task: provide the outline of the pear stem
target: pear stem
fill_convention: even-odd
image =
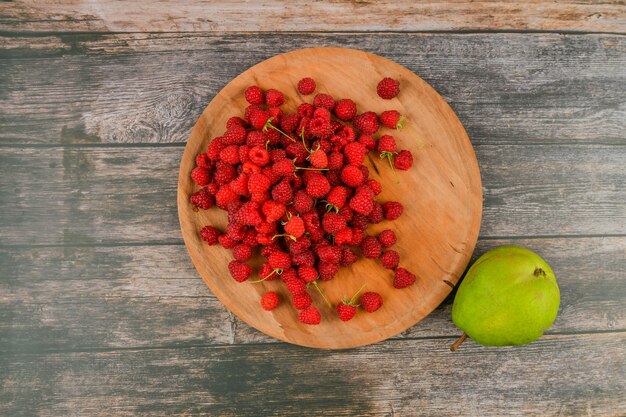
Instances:
[[[450,350],[453,352],[455,352],[460,345],[467,339],[468,335],[465,332],[451,345]]]

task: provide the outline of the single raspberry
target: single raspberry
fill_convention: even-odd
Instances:
[[[413,164],[413,156],[410,151],[406,150],[401,150],[395,158],[394,163],[394,168],[401,170],[408,170]]]
[[[209,170],[205,168],[199,167],[197,167],[192,170],[191,175],[192,180],[198,185],[200,186],[204,186],[208,184],[211,180],[211,174]]]
[[[355,132],[353,128],[349,126],[340,125],[336,132],[336,135],[339,136],[340,140],[340,145],[345,145],[347,144],[355,141],[356,136]]]
[[[214,175],[214,179],[217,183],[222,185],[226,184],[236,178],[236,172],[235,168],[231,165],[222,161],[218,161],[215,168]]]
[[[281,176],[292,176],[295,170],[295,166],[292,160],[288,159],[283,159],[276,162],[272,165],[272,170],[276,175]]]
[[[318,277],[318,272],[314,267],[306,265],[301,265],[298,269],[298,276],[307,283],[315,281]]]
[[[263,222],[263,219],[260,212],[259,207],[260,207],[258,202],[250,201],[245,203],[244,203],[237,213],[236,215],[236,219],[239,223],[243,225],[254,226],[258,225]]]
[[[315,117],[309,121],[309,129],[312,135],[319,138],[327,138],[331,136],[333,132],[332,131],[329,120],[324,119],[320,117]]]
[[[346,304],[343,302],[337,305],[337,313],[341,321],[348,321],[352,319],[355,315],[356,313],[356,306]]]
[[[265,102],[268,106],[273,107],[278,107],[285,103],[285,98],[283,94],[279,91],[274,89],[268,89],[265,93]]]
[[[395,268],[394,275],[393,286],[398,289],[407,287],[413,285],[416,279],[415,275],[405,269],[401,267]]]
[[[349,204],[350,208],[356,212],[366,216],[373,210],[373,194],[370,189],[364,188],[360,188],[351,199]],[[364,222],[367,224],[367,217]],[[354,225],[354,218],[353,223]]]
[[[377,145],[377,151],[382,154],[385,153],[395,153],[397,148],[395,138],[390,135],[384,135],[379,138]]]
[[[260,167],[266,166],[269,162],[270,158],[268,151],[263,147],[259,146],[255,146],[250,149],[248,153],[249,158],[251,162]]]
[[[354,126],[362,132],[366,134],[372,134],[376,132],[379,128],[379,124],[377,115],[373,112],[369,111],[361,114],[357,116],[353,121]]]
[[[278,220],[282,217],[285,212],[285,204],[270,200],[263,203],[262,207],[262,211],[264,215],[267,222],[274,222]]]
[[[294,241],[290,241],[289,247],[289,251],[292,256],[295,254],[301,253],[307,251],[311,245],[311,243],[310,239],[304,236],[298,238]]]
[[[215,202],[214,196],[209,193],[206,186],[197,192],[191,195],[190,200],[191,204],[201,209],[207,209],[213,206]]]
[[[316,172],[310,177],[306,186],[306,191],[309,196],[314,197],[322,197],[327,194],[330,190],[331,186],[327,179],[323,175]]]
[[[240,283],[246,281],[249,277],[252,272],[252,267],[244,263],[234,260],[229,263],[228,268],[231,275],[236,281]]]
[[[320,229],[321,227],[320,220],[318,214],[314,211],[310,211],[303,215],[302,217],[305,224],[305,227],[306,231],[310,232],[315,229]]]
[[[319,107],[315,109],[313,114],[313,118],[321,118],[328,121],[330,125],[331,119],[331,115],[330,111],[323,107]]]
[[[319,149],[313,152],[312,152],[310,156],[309,155],[309,160],[311,164],[313,167],[322,169],[327,168],[328,164],[328,158],[326,154],[323,150]]]
[[[296,192],[293,201],[293,206],[296,211],[301,214],[307,213],[312,210],[314,206],[314,202],[313,198],[308,195],[304,190],[300,190]]]
[[[378,234],[377,238],[383,248],[388,248],[395,244],[397,240],[395,232],[389,229],[385,229],[387,230],[384,230]]]
[[[282,250],[280,246],[279,246],[277,242],[273,242],[261,248],[261,255],[267,258],[268,256],[277,251],[281,251]]]
[[[243,163],[247,162],[250,160],[249,155],[250,147],[246,144],[244,144],[238,147],[238,154],[240,162]]]
[[[341,120],[348,121],[352,119],[356,114],[356,104],[350,99],[339,99],[336,103],[334,110],[335,115]]]
[[[344,205],[339,211],[338,214],[347,220],[345,221],[347,222],[351,222],[353,218],[354,214],[354,212],[348,205]]]
[[[339,264],[335,263],[320,261],[318,266],[319,274],[320,279],[326,281],[331,280],[338,271],[339,269]]]
[[[400,217],[403,212],[403,207],[401,203],[392,201],[387,202],[383,203],[384,217],[388,220],[394,220]]]
[[[335,105],[335,101],[332,96],[329,95],[324,93],[319,93],[314,97],[313,104],[316,107],[322,107],[328,110],[328,111],[332,111]]]
[[[297,266],[308,266],[312,267],[315,263],[315,258],[314,254],[310,251],[306,251],[301,253],[295,254],[292,257],[292,263]]]
[[[250,86],[244,91],[244,95],[247,102],[253,105],[262,105],[264,102],[263,92],[261,88],[257,86]]]
[[[212,163],[207,154],[203,152],[197,155],[195,160],[197,168],[198,167],[210,169],[212,167]]]
[[[272,291],[269,291],[264,294],[261,299],[261,304],[264,309],[268,311],[270,311],[276,308],[279,304],[280,299],[277,293]]]
[[[395,269],[398,265],[400,258],[398,252],[397,252],[393,250],[388,250],[384,252],[383,252],[381,256],[381,262],[384,268],[389,269]]]
[[[282,138],[281,134],[277,131],[273,129],[269,128],[263,132],[263,135],[265,146],[275,146],[281,144]]]
[[[339,231],[334,234],[334,238],[335,244],[339,245],[340,246],[351,243],[353,237],[352,234],[352,229],[351,229],[347,227]]]
[[[226,123],[226,128],[229,129],[234,125],[238,125],[242,127],[247,127],[247,122],[243,119],[242,118],[237,116],[233,116],[228,119]]]
[[[260,147],[265,150],[265,139],[263,133],[264,132],[254,130],[247,133],[246,140],[246,144],[252,148],[259,147]]]
[[[218,241],[220,245],[224,247],[226,249],[232,249],[238,243],[229,236],[225,234],[223,234],[218,237]]]
[[[253,109],[250,111],[249,118],[250,124],[257,129],[263,129],[267,122],[270,117],[269,113],[267,111],[260,109]]]
[[[206,188],[208,193],[214,196],[215,196],[220,187],[220,185],[214,180],[205,187]]]
[[[276,125],[280,124],[281,121],[284,114],[282,110],[278,107],[269,107],[267,110],[269,114],[273,124]]]
[[[305,77],[300,80],[297,85],[297,89],[299,93],[303,95],[307,95],[311,94],[315,91],[316,87],[316,83],[313,79],[309,77]]]
[[[360,300],[360,304],[366,311],[371,313],[377,310],[382,306],[383,302],[382,298],[380,294],[375,292],[367,292],[362,295]]]
[[[246,140],[247,133],[245,128],[241,126],[237,125],[233,125],[223,134],[221,142],[225,145],[238,145],[243,144]]]
[[[221,208],[225,208],[230,203],[239,199],[239,196],[234,192],[232,190],[229,185],[223,185],[218,191],[215,196],[215,200],[217,205]]]
[[[220,153],[220,159],[225,162],[232,165],[236,165],[240,162],[239,153],[239,147],[236,145],[227,145]]]
[[[281,251],[275,251],[268,257],[268,261],[271,267],[277,269],[286,269],[291,267],[291,260],[290,256],[286,253]]]
[[[269,151],[270,159],[272,163],[276,163],[285,159],[286,159],[286,151],[283,149],[273,149]]]
[[[280,121],[280,129],[287,133],[291,133],[295,131],[298,126],[300,122],[300,116],[296,114],[284,114]]]
[[[346,221],[343,217],[336,213],[331,211],[332,212],[325,213],[322,219],[322,228],[328,233],[333,235],[338,232],[346,228]]]
[[[284,270],[280,276],[281,282],[285,282],[290,279],[296,279],[298,278],[297,271],[293,268],[289,268],[285,270]]]
[[[233,255],[234,259],[241,262],[245,262],[251,258],[253,252],[251,247],[245,244],[237,244],[233,249]]]
[[[364,145],[358,142],[351,142],[345,146],[343,151],[348,164],[359,166],[364,163],[365,157],[368,152]]]
[[[298,106],[297,110],[297,114],[302,118],[312,118],[313,114],[314,114],[315,108],[314,106],[308,103],[303,103]]]
[[[273,269],[267,262],[262,264],[258,272],[260,282],[261,281],[272,281],[278,279],[279,275],[277,270]]]
[[[384,218],[383,210],[382,206],[378,201],[374,200],[373,202],[373,206],[372,210],[368,215],[368,219],[369,223],[373,224],[377,224],[381,222]]]
[[[265,222],[261,222],[259,225],[255,226],[255,230],[259,233],[266,234],[274,234],[276,231],[276,224],[275,222],[271,223]]]
[[[284,179],[280,182],[272,187],[271,194],[272,197],[275,201],[283,203],[288,203],[292,200],[293,196],[293,191],[291,186],[288,180]]]
[[[342,251],[341,259],[340,264],[342,266],[348,266],[357,261],[358,257],[352,250],[348,248],[343,248]],[[351,229],[347,229],[345,230],[349,230]]]
[[[341,248],[335,245],[325,244],[319,248],[317,252],[319,257],[321,261],[336,264],[340,263],[341,255]]]
[[[380,194],[382,190],[382,186],[381,185],[377,180],[373,179],[368,179],[365,183],[366,186],[371,189],[375,196]]]
[[[397,80],[387,77],[385,77],[378,83],[377,88],[377,93],[381,98],[386,99],[391,99],[397,96],[399,92],[399,83]]]
[[[217,137],[212,140],[207,147],[207,152],[206,150],[207,156],[208,158],[213,161],[217,161],[219,158],[219,154],[221,150],[225,146],[223,142],[221,137]]]
[[[248,184],[248,189],[251,193],[267,191],[271,186],[271,182],[268,177],[261,173],[253,173],[249,175]]]
[[[306,285],[305,281],[301,279],[297,276],[289,276],[281,277],[287,288],[289,292],[293,295],[300,294],[306,292]]]
[[[201,229],[199,233],[202,239],[210,245],[214,245],[218,243],[218,239],[221,234],[219,230],[212,226],[206,226]]]
[[[312,241],[317,242],[322,240],[325,238],[323,229],[319,228],[309,231],[309,237]]]
[[[340,169],[343,165],[343,161],[344,157],[342,153],[338,152],[333,152],[329,154],[328,159],[328,163],[327,167],[331,170],[335,170]]]
[[[392,129],[399,129],[403,127],[404,117],[396,110],[389,110],[381,113],[380,120],[383,125]]]
[[[285,232],[294,237],[297,238],[301,237],[305,233],[304,223],[300,216],[292,216],[284,227]]]
[[[327,207],[334,209],[337,211],[344,207],[347,198],[349,194],[348,189],[342,186],[333,186],[326,197]]]
[[[360,245],[365,237],[364,230],[365,229],[358,228],[354,228],[352,229],[353,235],[351,245],[356,246],[360,246]]]
[[[259,232],[256,236],[257,244],[263,246],[270,245],[273,241],[273,236],[274,235],[261,233]]]
[[[257,232],[253,229],[251,228],[247,230],[243,240],[242,239],[242,244],[244,244],[252,248],[256,247],[258,243],[257,240]]]
[[[373,150],[376,146],[376,142],[372,136],[367,134],[363,134],[358,138],[357,142],[362,144],[369,151]]]
[[[381,255],[382,249],[381,245],[375,237],[371,236],[366,236],[363,240],[360,246],[361,250],[363,254],[366,258],[376,259]]]
[[[302,310],[308,308],[312,303],[312,299],[310,295],[306,292],[301,292],[303,293],[293,295],[292,298],[292,303],[294,307],[298,310]]]
[[[311,306],[301,311],[298,316],[300,322],[311,325],[318,325],[321,321],[321,316],[317,308]]]
[[[359,167],[354,165],[347,165],[342,169],[341,174],[341,178],[343,182],[347,185],[351,187],[356,187],[363,183],[364,179],[363,174]]]
[[[301,142],[296,142],[298,143],[291,142],[286,149],[287,156],[291,159],[295,159],[295,164],[300,164],[304,163],[309,155],[309,153],[306,149]]]

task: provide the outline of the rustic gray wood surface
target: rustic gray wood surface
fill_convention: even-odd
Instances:
[[[293,3],[286,11],[275,1],[239,6],[233,3],[104,1],[0,2],[0,415],[158,415],[295,416],[314,415],[379,416],[626,415],[626,356],[626,6],[621,2],[495,2],[455,3],[375,2]],[[496,246],[515,243],[537,251],[554,267],[563,295],[558,319],[545,337],[532,344],[513,348],[484,348],[467,341],[454,355],[447,348],[459,333],[450,320],[451,296],[423,322],[383,343],[348,351],[319,351],[283,344],[256,331],[230,314],[201,282],[183,246],[175,206],[178,163],[191,127],[213,95],[241,71],[274,54],[301,47],[328,45],[358,48],[384,55],[408,67],[436,88],[457,112],[475,147],[483,178],[484,218],[475,257]]]

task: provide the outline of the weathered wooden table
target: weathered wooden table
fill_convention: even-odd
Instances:
[[[478,415],[626,415],[626,185],[626,8],[622,2],[585,3],[560,1],[454,3],[372,2],[216,4],[93,0],[0,2],[0,415],[294,415]],[[476,256],[499,244],[519,244],[535,250],[554,266],[562,291],[562,306],[556,322],[545,337],[530,345],[513,348],[483,348],[469,341],[453,354],[448,347],[459,333],[450,322],[450,299],[420,324],[384,343],[347,351],[318,351],[280,343],[255,331],[230,314],[200,281],[182,242],[176,212],[177,167],[191,127],[212,96],[241,71],[273,54],[298,48],[323,45],[345,46],[375,52],[403,64],[429,82],[449,101],[468,131],[479,159],[484,187],[484,216]]]

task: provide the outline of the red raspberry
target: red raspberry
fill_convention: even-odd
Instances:
[[[354,165],[346,165],[341,172],[341,178],[343,182],[347,185],[351,187],[356,187],[363,183],[364,179],[363,174],[359,167]]]
[[[267,262],[262,264],[258,272],[259,278],[264,281],[269,281],[276,280],[278,277],[277,271],[275,271]]]
[[[246,140],[246,144],[252,148],[259,147],[260,147],[265,150],[265,139],[262,131],[251,131],[247,133]]]
[[[333,263],[321,261],[318,266],[320,279],[326,281],[331,280],[338,271],[339,269],[339,263]]]
[[[204,186],[208,184],[211,180],[211,175],[209,170],[205,168],[199,167],[197,167],[193,169],[191,173],[191,177],[194,182],[200,186]]]
[[[309,123],[309,128],[311,135],[321,138],[329,138],[332,134],[332,130],[329,121],[325,119],[318,117],[314,117],[316,118],[311,119]]]
[[[285,205],[281,203],[274,201],[270,200],[263,203],[262,210],[267,222],[274,222],[278,220],[282,217],[285,212]]]
[[[355,194],[350,201],[349,207],[356,212],[366,216],[373,210],[373,194],[371,190],[360,188]],[[367,223],[367,219],[365,219],[366,225]],[[354,225],[354,218],[353,223]]]
[[[380,120],[383,125],[392,129],[398,129],[403,127],[404,118],[398,111],[394,110],[389,110],[381,113]]]
[[[327,168],[328,164],[328,158],[326,154],[323,150],[319,149],[318,150],[313,152],[309,157],[309,160],[312,166],[316,168]]]
[[[250,86],[245,90],[244,95],[247,102],[253,105],[261,105],[264,103],[263,92],[261,88],[257,86]]]
[[[394,168],[401,170],[408,170],[413,164],[413,156],[410,151],[406,150],[401,150],[395,158],[394,163]]]
[[[395,269],[398,265],[400,258],[398,252],[397,252],[393,250],[388,250],[384,252],[383,252],[381,256],[381,262],[384,268],[389,269]]]
[[[343,217],[338,214],[334,212],[329,212],[324,214],[322,221],[322,228],[328,233],[333,235],[338,232],[346,228],[346,221]]]
[[[249,159],[249,155],[250,147],[246,144],[244,144],[238,147],[238,153],[239,159],[241,163],[248,162],[250,158]]]
[[[360,246],[362,252],[365,257],[374,259],[378,258],[381,254],[382,248],[380,244],[376,238],[372,236],[368,236],[363,239],[363,241]]]
[[[264,234],[259,232],[256,236],[257,244],[263,246],[271,244],[273,241],[273,235],[269,234]]]
[[[300,237],[304,234],[305,230],[303,221],[300,217],[294,216],[287,223],[284,227],[285,232],[296,238]]]
[[[341,259],[340,264],[342,266],[348,266],[357,261],[358,257],[352,250],[348,248],[343,248],[342,251]],[[345,230],[349,230],[351,229],[347,229]]]
[[[338,264],[341,258],[341,248],[334,245],[326,244],[319,248],[317,252],[319,257],[322,262],[326,262],[336,264]]]
[[[330,125],[331,117],[331,113],[327,109],[322,107],[319,107],[315,109],[313,114],[313,118],[321,118],[328,121]]]
[[[378,118],[375,112],[368,111],[361,114],[356,117],[353,122],[354,126],[362,132],[366,134],[372,134],[376,132],[379,127]]]
[[[307,237],[303,236],[299,238],[298,238],[294,241],[290,241],[289,247],[289,251],[292,255],[304,252],[308,250],[308,249],[311,245],[311,241]]]
[[[281,118],[280,123],[280,127],[284,132],[289,133],[294,132],[300,123],[300,119],[299,115],[295,114],[286,114]]]
[[[390,135],[384,135],[379,138],[377,145],[377,151],[382,154],[385,153],[395,153],[397,148],[396,146],[396,142],[394,137]]]
[[[265,93],[265,102],[268,106],[273,107],[278,107],[284,104],[285,100],[283,93],[277,90],[273,89],[268,89]]]
[[[392,201],[383,203],[384,217],[388,220],[394,220],[400,217],[403,212],[403,207],[401,203]]]
[[[249,158],[251,162],[260,167],[262,167],[268,164],[270,159],[269,154],[265,148],[260,146],[255,146],[250,149],[248,153]]]
[[[206,187],[191,195],[190,200],[191,204],[201,209],[207,209],[213,206],[215,202],[214,196],[209,193]]]
[[[244,263],[234,260],[229,263],[228,268],[231,275],[236,281],[240,283],[246,281],[249,277],[252,272],[252,267]]]
[[[351,229],[347,227],[339,231],[334,234],[335,240],[335,244],[339,245],[340,246],[351,243],[353,237],[352,234],[352,229]]]
[[[267,111],[260,109],[253,109],[250,111],[249,118],[250,124],[255,128],[260,130],[264,127],[270,117],[269,113]]]
[[[362,134],[358,139],[357,141],[363,145],[369,151],[373,150],[376,146],[376,142],[372,136],[367,134]]]
[[[341,302],[337,307],[337,313],[341,321],[348,321],[352,319],[356,313],[356,309],[355,306]]]
[[[378,83],[377,88],[377,93],[381,98],[386,99],[391,99],[397,96],[399,92],[399,83],[397,80],[387,77],[385,77]]]
[[[371,189],[375,196],[380,194],[382,190],[382,186],[381,185],[377,180],[373,179],[368,179],[365,183],[366,186]]]
[[[294,268],[289,268],[285,270],[284,270],[280,276],[281,281],[284,283],[292,279],[298,279],[297,272]]]
[[[263,132],[264,143],[268,146],[275,146],[281,143],[281,134],[277,131],[273,129],[267,129],[267,130]]]
[[[214,175],[214,179],[217,183],[222,185],[226,184],[236,178],[236,172],[233,166],[222,161],[217,161]]]
[[[219,230],[212,226],[206,226],[201,229],[199,233],[202,239],[210,245],[214,245],[218,243],[218,239],[221,234]]]
[[[220,245],[227,249],[232,249],[238,243],[229,236],[225,234],[223,234],[218,237],[218,241]]]
[[[357,166],[363,164],[367,150],[363,144],[357,142],[353,142],[346,145],[343,152],[347,160],[347,164],[355,165]]]
[[[301,311],[298,316],[300,322],[311,325],[318,325],[321,321],[321,316],[317,308],[311,306]]]
[[[329,95],[324,93],[318,93],[314,98],[314,99],[313,103],[314,107],[322,107],[328,110],[328,111],[332,111],[335,105],[335,101],[332,96]]]
[[[314,200],[303,190],[296,191],[293,201],[293,206],[296,211],[301,214],[307,213],[313,209],[314,204]]]
[[[261,299],[261,304],[264,309],[268,311],[270,311],[276,308],[279,304],[279,297],[277,293],[272,291],[269,291],[264,294]]]
[[[342,186],[333,186],[326,197],[327,206],[328,205],[338,210],[344,207],[347,198],[349,194],[348,189]]]
[[[413,285],[416,279],[415,275],[405,269],[401,267],[395,268],[394,275],[393,286],[398,289],[407,287]]]
[[[345,221],[347,222],[351,222],[353,218],[354,214],[354,212],[348,205],[344,205],[339,211],[338,214],[347,220]]]
[[[322,197],[327,194],[330,190],[330,185],[327,179],[321,174],[315,172],[309,179],[306,187],[306,191],[309,196],[314,197]]]
[[[207,157],[211,160],[216,162],[219,158],[219,154],[221,150],[225,146],[223,142],[221,137],[217,137],[212,140],[207,147]]]
[[[351,120],[356,114],[356,104],[350,99],[341,99],[337,101],[335,107],[334,112],[337,117],[338,118],[345,121]]]
[[[328,163],[327,167],[331,170],[336,170],[342,168],[343,164],[343,154],[338,152],[332,152],[328,157]]]
[[[258,225],[254,227],[258,233],[265,234],[272,234],[276,232],[276,223],[272,223],[262,222]]]
[[[196,166],[208,169],[212,167],[212,165],[211,161],[206,153],[199,153],[196,157]]]
[[[287,269],[291,267],[291,260],[290,256],[286,253],[281,251],[275,251],[268,257],[268,261],[271,267],[275,269]]]
[[[283,149],[273,149],[269,151],[270,156],[270,160],[274,163],[276,163],[285,159],[286,157],[286,151]]]
[[[372,210],[368,215],[368,219],[369,223],[373,224],[377,224],[381,222],[384,218],[382,206],[378,201],[374,200],[373,202],[373,206]]]
[[[252,248],[256,247],[257,245],[257,232],[253,229],[248,229],[242,241],[242,243]]]
[[[295,168],[293,161],[289,159],[283,159],[276,162],[272,166],[272,170],[275,175],[282,176],[290,176],[294,174]]]
[[[309,153],[304,147],[302,143],[300,142],[295,143],[291,142],[287,147],[286,151],[287,155],[291,159],[295,159],[295,163],[300,164],[304,163],[304,162],[309,155]]]
[[[278,202],[284,203],[288,203],[292,200],[293,196],[293,191],[289,181],[284,179],[274,186],[271,191],[271,195],[274,200]]]
[[[283,115],[283,111],[278,107],[269,107],[267,110],[269,114],[272,119],[272,124],[277,125],[281,122]]]
[[[312,118],[313,114],[314,114],[315,108],[314,106],[308,103],[303,103],[298,106],[297,110],[297,114],[302,118]]]
[[[298,276],[307,283],[315,281],[318,277],[318,273],[316,269],[313,267],[306,265],[301,265],[298,269]]]
[[[224,133],[221,140],[222,144],[226,146],[231,145],[240,145],[246,142],[246,138],[247,134],[245,128],[238,125],[233,125]]]
[[[261,173],[253,173],[249,175],[248,186],[248,190],[252,193],[262,192],[266,191],[270,188],[271,182],[268,177]]]
[[[228,119],[226,123],[226,128],[229,129],[233,126],[236,125],[243,127],[247,127],[247,122],[243,119],[242,118],[237,116],[233,116]]]
[[[293,295],[300,294],[306,292],[306,283],[301,279],[296,276],[286,276],[281,278],[285,284],[289,292]]]
[[[312,299],[310,295],[306,292],[301,292],[303,293],[297,294],[292,296],[292,303],[294,307],[298,310],[302,310],[308,308],[312,303]]]
[[[315,211],[310,211],[303,215],[302,217],[305,224],[305,227],[306,231],[310,232],[315,229],[320,229],[321,226],[320,221],[318,215]]]
[[[239,149],[237,145],[227,145],[220,153],[220,159],[225,162],[232,165],[236,165],[240,162],[239,153]]]
[[[233,256],[235,260],[242,262],[249,260],[252,255],[252,249],[250,246],[243,244],[237,244],[233,249]]]
[[[312,252],[310,251],[306,251],[298,254],[294,254],[292,258],[292,263],[297,266],[308,266],[312,267],[315,263],[315,258]]]
[[[384,248],[388,248],[392,246],[396,243],[397,238],[396,237],[396,233],[389,229],[386,229],[379,233],[377,237],[379,242]]]
[[[316,86],[316,82],[311,78],[309,77],[305,77],[300,80],[297,85],[297,89],[299,93],[303,95],[307,95],[312,94],[315,90]]]
[[[360,300],[360,304],[366,311],[371,313],[377,310],[382,306],[383,302],[381,295],[375,292],[367,292],[362,295]]]
[[[239,196],[235,193],[232,190],[229,185],[225,185],[220,188],[216,194],[215,199],[217,205],[221,208],[226,208],[227,205],[232,202],[238,200]]]
[[[337,131],[336,134],[340,139],[340,144],[343,145],[353,142],[355,139],[355,133],[351,126],[340,126]]]
[[[360,246],[360,245],[365,237],[364,233],[364,229],[358,228],[354,228],[352,229],[353,233],[353,237],[352,240],[351,245],[356,246]]]
[[[236,215],[236,220],[243,225],[254,226],[258,225],[263,222],[259,208],[259,203],[252,201],[250,201],[243,204],[243,205],[239,210]],[[240,237],[243,239],[243,236]]]

